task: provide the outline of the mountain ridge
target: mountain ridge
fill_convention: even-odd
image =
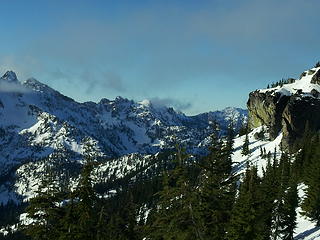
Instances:
[[[248,115],[244,109],[228,108],[224,111],[211,112],[192,116],[187,116],[169,107],[154,107],[151,102],[137,102],[121,97],[111,100],[104,98],[97,103],[89,102],[80,103],[64,95],[35,79],[31,78],[21,83],[16,77],[14,81],[7,76],[17,76],[12,72],[7,72],[2,79],[7,82],[6,86],[10,86],[7,91],[0,91],[0,176],[11,174],[15,175],[15,170],[25,164],[58,155],[73,162],[81,163],[84,151],[84,146],[89,142],[100,157],[106,159],[117,159],[127,155],[141,154],[141,160],[144,155],[151,155],[172,147],[176,141],[186,145],[194,153],[201,154],[205,149],[210,131],[211,122],[217,120],[221,127],[222,131],[225,131],[231,119],[235,119],[235,127],[240,128],[242,120]]]

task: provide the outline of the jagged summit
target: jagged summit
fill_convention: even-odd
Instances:
[[[0,175],[16,164],[27,161],[26,159],[36,159],[45,157],[56,151],[70,151],[73,155],[72,160],[79,160],[84,139],[89,138],[93,139],[104,154],[111,158],[133,153],[150,154],[172,146],[173,135],[180,141],[190,145],[195,151],[199,149],[198,145],[208,136],[208,117],[204,115],[189,117],[168,107],[156,108],[118,96],[114,100],[102,99],[99,103],[91,102],[81,103],[73,100],[34,78],[30,78],[22,83],[12,84],[7,84],[3,80],[0,95],[0,105],[5,106],[0,109]],[[222,128],[226,128],[228,122],[220,112],[209,114],[218,120]],[[3,78],[14,81],[16,75],[12,72],[7,72]],[[11,140],[1,139],[1,128],[7,138]],[[2,149],[1,145],[4,141],[6,147]],[[238,116],[246,116],[246,111]]]
[[[18,80],[15,72],[14,72],[10,70],[11,71],[7,71],[0,79],[8,82],[16,82],[14,83],[18,82]]]
[[[23,86],[24,85],[34,90],[39,91],[48,90],[55,91],[52,88],[47,85],[42,83],[34,78],[31,78],[27,79],[27,80],[23,82]]]

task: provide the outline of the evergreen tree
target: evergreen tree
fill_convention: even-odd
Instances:
[[[201,217],[197,208],[199,201],[197,191],[190,183],[187,177],[187,171],[185,162],[188,157],[184,149],[177,147],[177,151],[175,159],[175,168],[168,173],[164,173],[163,184],[163,190],[158,193],[159,199],[157,206],[153,211],[148,218],[147,227],[147,238],[156,240],[165,239],[203,239],[203,224],[201,221]]]
[[[93,169],[93,161],[88,157],[81,173],[79,184],[75,192],[74,192],[77,202],[74,209],[77,219],[77,233],[74,237],[74,239],[84,240],[88,239],[94,239],[95,233],[95,221],[97,217],[95,209],[97,202],[97,198],[92,185],[91,173]]]
[[[226,140],[222,147],[222,154],[224,159],[226,163],[226,168],[224,171],[228,173],[230,173],[232,169],[232,154],[234,149],[233,149],[235,134],[234,129],[234,125],[232,121],[229,122]],[[218,133],[213,133],[216,134]]]
[[[313,153],[310,157],[310,162],[308,166],[306,166],[305,181],[307,187],[306,191],[306,195],[302,203],[302,208],[304,215],[308,216],[312,220],[316,222],[317,226],[320,226],[320,180],[319,182],[320,176],[320,160],[319,162],[320,154],[320,148],[315,146],[319,141],[318,135],[316,140],[313,141],[314,145],[310,148],[313,148]]]
[[[266,170],[265,168],[263,176],[261,183],[262,209],[264,222],[264,238],[265,240],[270,239],[271,234],[272,220],[272,212],[274,208],[275,204],[276,196],[278,195],[279,187],[279,181],[278,172],[277,168],[274,168],[274,164],[271,163],[271,159],[269,157],[267,160]]]
[[[239,136],[242,136],[248,133],[248,122],[244,122],[246,121],[242,119],[242,124],[239,130]]]
[[[98,227],[101,229],[98,231],[100,239],[108,239],[123,240],[127,239],[134,240],[140,239],[139,234],[137,230],[137,217],[136,206],[133,201],[132,192],[128,190],[128,192],[122,193],[123,195],[118,199],[119,203],[119,207],[116,211],[112,212],[109,222],[105,226],[103,219],[103,214],[100,210],[99,216]]]
[[[77,240],[96,239],[97,231],[97,227],[98,215],[97,207],[98,199],[94,190],[91,175],[95,162],[95,152],[92,146],[88,140],[87,140],[85,144],[84,160],[85,162],[83,166],[77,188],[66,196],[69,198],[64,208],[65,212],[64,216],[60,220],[63,231],[60,235],[60,239],[72,239]]]
[[[283,220],[281,224],[281,229],[280,234],[283,235],[281,239],[286,240],[293,240],[293,238],[294,232],[297,226],[296,218],[297,216],[296,209],[298,205],[298,201],[297,184],[294,182],[292,182],[286,191],[283,198],[283,208],[282,212]]]
[[[242,155],[246,156],[250,154],[249,144],[249,140],[248,133],[246,133],[244,141],[242,148]]]
[[[229,221],[235,195],[235,178],[231,172],[232,168],[232,162],[231,158],[233,142],[233,135],[229,133],[227,141],[225,145],[221,141],[218,136],[217,131],[214,131],[211,137],[211,144],[209,148],[209,155],[204,159],[204,163],[202,167],[200,189],[202,217],[205,224],[205,235],[206,239],[225,239],[226,227]],[[225,151],[225,146],[227,147],[228,151]]]
[[[52,239],[57,239],[60,230],[59,221],[63,215],[63,211],[59,205],[63,199],[59,195],[59,189],[55,185],[53,173],[48,166],[46,171],[46,175],[44,175],[38,190],[37,192],[37,196],[31,199],[28,206],[26,210],[28,217],[32,219],[32,223],[27,226],[25,230],[26,234],[36,240],[39,239],[47,240]]]
[[[260,187],[260,179],[257,174],[257,167],[248,167],[243,181],[241,184],[238,198],[236,200],[234,207],[232,211],[231,220],[228,228],[227,237],[228,240],[245,240],[252,239],[257,240],[264,239],[264,222],[262,207],[262,203]]]
[[[289,240],[293,239],[294,230],[296,227],[296,209],[298,205],[297,185],[296,181],[293,177],[292,179],[291,162],[289,157],[286,153],[282,153],[278,169],[279,169],[278,173],[280,181],[279,184],[279,189],[272,214],[273,214],[273,234],[272,232],[273,239],[284,239]]]
[[[65,212],[64,216],[60,219],[61,227],[61,233],[59,238],[57,239],[62,240],[73,240],[75,235],[78,233],[78,218],[76,214],[75,208],[76,202],[75,204],[74,194],[70,192],[67,196],[69,201],[64,207],[64,212]]]

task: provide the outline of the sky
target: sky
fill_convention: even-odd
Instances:
[[[303,71],[312,67],[320,58],[320,35],[319,18],[320,0],[183,0],[179,1],[171,0],[68,0],[27,0],[2,0],[0,7],[0,73],[10,70],[15,71],[20,81],[33,77],[77,101],[98,101],[102,98],[114,99],[117,95],[138,101],[148,99],[158,104],[171,106],[190,115],[224,108],[229,106],[245,108],[249,92],[266,86],[270,83],[289,77],[298,77]]]

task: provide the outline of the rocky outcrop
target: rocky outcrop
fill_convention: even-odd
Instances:
[[[250,128],[255,128],[264,125],[268,126],[269,130],[270,136],[273,140],[277,136],[282,127],[282,114],[290,97],[284,96],[283,97],[280,93],[255,91],[250,93],[249,98],[247,105],[249,113],[249,122]]]
[[[315,98],[311,97],[301,97],[297,95],[293,95],[288,102],[287,105],[282,114],[282,126],[283,136],[282,143],[285,148],[290,148],[295,150],[299,146],[302,139],[306,130],[313,132],[320,131],[320,99]]]
[[[318,71],[314,74],[314,75],[311,80],[311,83],[316,84],[320,84],[320,70]]]
[[[270,137],[272,140],[277,137],[281,130],[283,134],[282,145],[284,149],[297,150],[304,135],[306,128],[311,131],[320,131],[320,99],[313,96],[306,96],[301,93],[294,94],[290,96],[280,95],[282,94],[273,91],[265,92],[257,91],[250,93],[247,104],[249,112],[249,122],[251,129],[263,125],[268,126]]]

